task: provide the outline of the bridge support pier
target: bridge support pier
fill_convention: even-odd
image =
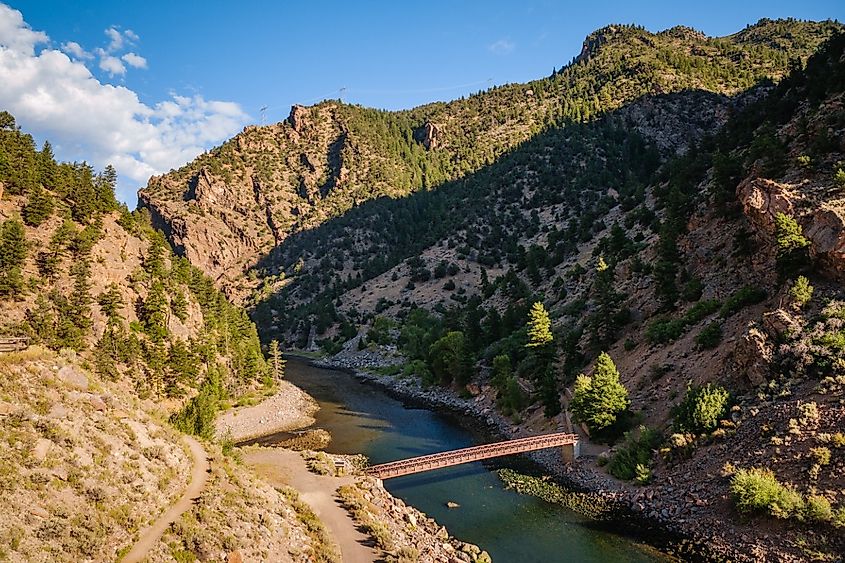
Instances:
[[[563,461],[568,464],[574,462],[580,455],[580,442],[576,440],[573,444],[569,444],[561,446],[561,450]]]

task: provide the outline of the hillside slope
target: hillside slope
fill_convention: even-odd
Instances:
[[[581,54],[570,65],[546,78],[525,84],[506,85],[453,102],[432,104],[406,111],[385,112],[328,101],[309,108],[294,106],[288,120],[271,126],[246,128],[243,133],[178,170],[154,179],[139,194],[141,205],[151,210],[155,225],[166,231],[174,246],[233,296],[244,297],[246,288],[255,285],[241,276],[290,235],[314,227],[362,203],[380,197],[401,197],[420,190],[429,190],[480,169],[541,132],[616,110],[640,97],[687,91],[704,91],[733,96],[767,79],[777,79],[788,70],[791,59],[805,59],[839,24],[766,20],[725,38],[710,38],[682,26],[655,34],[634,26],[608,26],[588,36]],[[642,124],[643,134],[658,133],[658,147],[671,152],[720,122],[729,104],[725,98],[711,97],[704,111],[679,118],[655,102],[640,110],[653,113],[651,121]],[[667,119],[679,127],[668,136],[659,127]]]

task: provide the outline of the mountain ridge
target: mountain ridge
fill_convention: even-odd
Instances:
[[[465,99],[429,104],[409,110],[386,112],[326,101],[309,108],[294,107],[288,120],[274,125],[246,128],[243,133],[176,172],[154,178],[139,194],[140,204],[150,210],[156,225],[168,232],[173,244],[234,296],[245,297],[243,274],[290,233],[309,228],[377,196],[397,197],[454,179],[489,163],[554,122],[579,121],[632,98],[632,94],[679,91],[703,82],[715,91],[734,92],[765,78],[780,76],[788,70],[789,58],[782,49],[788,39],[780,38],[774,48],[755,45],[746,52],[732,42],[730,37],[716,39],[651,33],[633,26],[613,26],[617,37],[637,36],[638,41],[620,52],[622,40],[610,41],[590,59],[571,64],[549,77],[523,84],[501,86]],[[793,55],[804,59],[836,23],[762,22],[745,30],[770,29],[769,33],[792,34]],[[216,194],[206,203],[194,196],[200,183],[205,194]]]

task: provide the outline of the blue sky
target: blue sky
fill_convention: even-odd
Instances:
[[[447,100],[498,84],[524,81],[546,75],[570,61],[589,32],[609,23],[637,23],[655,32],[681,23],[713,35],[727,35],[762,17],[795,17],[803,19],[845,19],[845,2],[829,0],[720,2],[572,2],[533,0],[505,1],[349,2],[152,1],[141,2],[87,1],[6,1],[6,12],[0,11],[0,49],[25,30],[42,33],[22,42],[26,56],[39,57],[47,50],[63,51],[70,62],[39,60],[37,76],[29,75],[18,96],[37,90],[41,81],[52,84],[57,74],[79,80],[79,65],[91,72],[79,96],[104,96],[91,106],[91,118],[72,106],[84,103],[65,93],[52,95],[51,102],[71,107],[41,109],[0,94],[0,104],[12,107],[21,125],[41,137],[56,139],[60,157],[89,159],[100,167],[106,159],[119,160],[122,197],[134,204],[132,193],[151,174],[180,164],[201,150],[218,143],[248,123],[260,120],[259,108],[266,105],[268,123],[285,118],[292,103],[311,103],[342,94],[345,101],[389,109],[410,107],[434,100]],[[128,134],[108,138],[108,131],[85,130],[75,139],[74,131],[93,119],[99,128],[127,128]],[[111,106],[115,97],[113,113],[128,112],[122,119],[105,119],[99,114]],[[7,79],[30,68],[20,56]]]

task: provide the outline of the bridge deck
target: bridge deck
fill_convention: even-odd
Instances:
[[[370,475],[383,479],[390,478],[437,469],[470,462],[542,449],[567,445],[574,445],[578,440],[577,435],[566,433],[553,433],[543,435],[517,439],[415,457],[382,464],[369,467],[367,471]]]

